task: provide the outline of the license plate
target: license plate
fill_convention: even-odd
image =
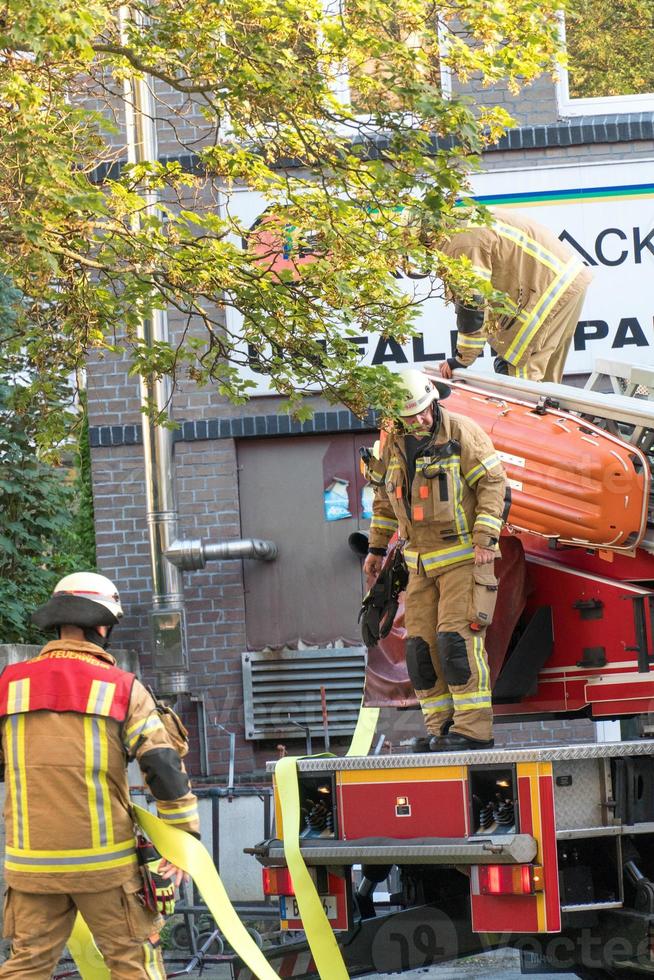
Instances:
[[[293,920],[301,918],[300,911],[295,897],[288,897],[282,896],[280,899],[280,917],[285,920]],[[329,920],[333,920],[337,919],[337,900],[336,896],[320,896],[321,903],[326,916]]]

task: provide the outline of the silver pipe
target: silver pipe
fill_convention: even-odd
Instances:
[[[170,377],[140,377],[140,400],[143,411],[142,416],[146,501],[152,580],[152,598],[153,656],[155,667],[162,670],[157,686],[161,693],[188,693],[188,659],[184,620],[184,600],[181,570],[165,558],[166,549],[178,538],[178,521],[173,472],[173,439],[171,430],[152,421],[150,412],[169,411],[172,398],[172,386]],[[147,75],[140,75],[124,82],[127,149],[128,163],[158,160],[154,105],[151,89],[152,80]],[[137,328],[138,338],[147,346],[168,342],[169,335],[166,310],[154,310],[148,318],[142,318]],[[145,216],[158,213],[157,194],[150,189],[140,189],[145,205]],[[140,15],[121,5],[119,16],[121,33],[124,39],[130,17],[138,26]],[[140,218],[134,218],[134,229],[139,230]]]
[[[167,559],[182,571],[189,571],[204,568],[207,561],[216,560],[230,560],[249,559],[269,561],[274,560],[278,554],[277,545],[271,541],[251,538],[243,540],[235,540],[218,543],[206,543],[199,539],[174,540],[167,548],[165,554]]]

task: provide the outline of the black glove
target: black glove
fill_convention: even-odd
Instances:
[[[382,570],[375,582],[364,598],[359,615],[363,641],[367,648],[375,647],[380,638],[386,637],[391,629],[397,612],[400,593],[406,588],[409,573],[401,550],[396,548],[390,560]]]

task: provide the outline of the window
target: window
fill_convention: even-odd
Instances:
[[[562,28],[568,56],[568,69],[561,72],[559,88],[560,107],[563,114],[572,115],[650,111],[654,109],[654,0],[578,0],[566,13]]]

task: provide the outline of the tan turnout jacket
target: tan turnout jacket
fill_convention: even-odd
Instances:
[[[1,760],[5,769],[6,881],[11,887],[28,892],[89,892],[134,880],[137,870],[126,766],[129,759],[136,758],[156,803],[159,817],[173,825],[196,834],[199,828],[196,802],[180,759],[149,693],[134,676],[116,667],[113,656],[92,643],[57,640],[47,644],[35,659],[5,668],[0,677]]]
[[[542,346],[549,320],[559,307],[586,289],[593,275],[579,256],[555,237],[548,229],[509,210],[495,208],[491,210],[494,220],[491,226],[469,226],[440,246],[442,252],[453,258],[467,257],[479,276],[489,281],[495,289],[508,294],[511,312],[499,315],[490,310],[486,311],[483,328],[472,333],[458,332],[455,358],[465,366],[470,366],[481,353],[487,341],[506,362],[516,366],[532,351]]]
[[[474,545],[495,549],[500,535],[506,482],[503,467],[490,439],[476,423],[466,417],[452,414],[440,407],[440,425],[416,460],[416,472],[410,486],[405,435],[391,434],[384,446],[380,460],[375,460],[368,472],[376,491],[368,542],[372,548],[385,548],[395,531],[407,542],[404,553],[409,568],[416,571],[420,566],[428,576],[436,576],[447,567],[474,559]]]

